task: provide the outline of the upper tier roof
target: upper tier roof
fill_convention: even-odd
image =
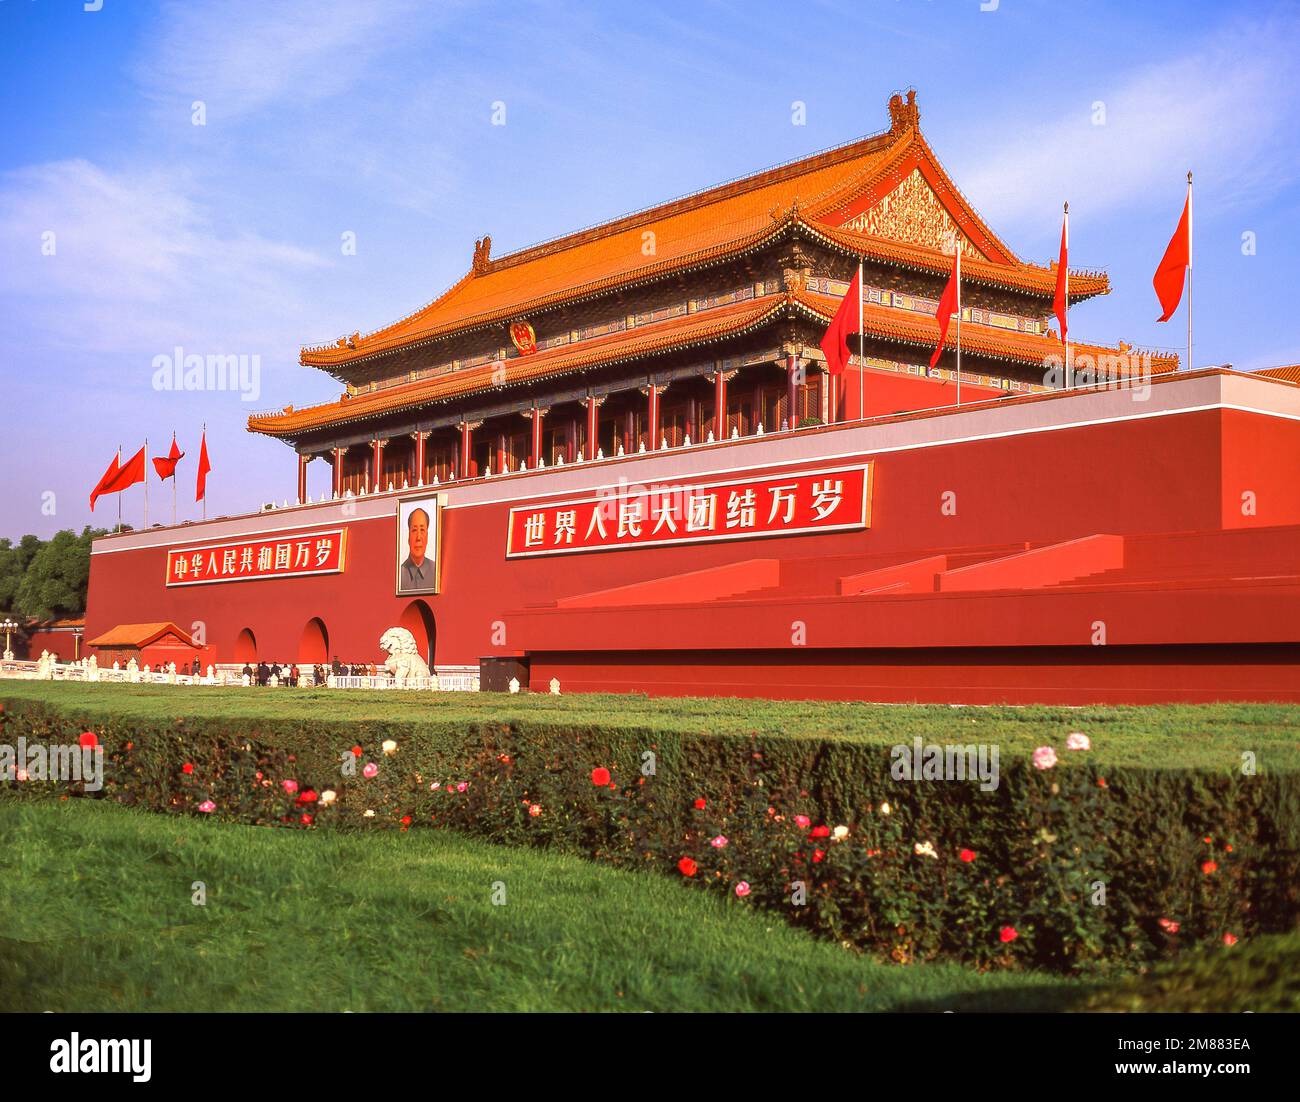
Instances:
[[[1300,364],[1259,370],[1256,374],[1289,382],[1300,384]]]
[[[950,263],[934,236],[938,227],[958,228],[971,263],[963,266],[964,279],[1049,298],[1055,289],[1055,270],[1019,260],[982,220],[950,180],[920,132],[914,91],[905,100],[896,94],[890,102],[891,126],[887,131],[495,259],[490,256],[490,237],[477,242],[472,269],[434,302],[381,329],[302,349],[302,364],[331,369],[464,330],[519,317],[534,311],[615,287],[640,282],[747,251],[798,224],[843,252],[941,274]],[[1080,271],[1071,275],[1071,298],[1077,300],[1109,291],[1105,274]],[[929,219],[922,233],[913,218],[889,216],[891,196],[897,209],[918,201],[928,205]]]

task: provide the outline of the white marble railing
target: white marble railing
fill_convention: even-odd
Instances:
[[[198,676],[176,672],[126,668],[100,668],[84,662],[68,663],[0,660],[0,679],[67,681],[93,683],[166,684],[188,686],[249,686],[250,680],[240,672],[241,667],[208,668],[208,673]],[[410,678],[403,683],[386,674],[371,676],[328,676],[325,685],[330,688],[423,691],[479,692],[479,670],[472,666],[437,667],[436,677]],[[308,672],[300,675],[297,688],[311,687],[316,684]]]

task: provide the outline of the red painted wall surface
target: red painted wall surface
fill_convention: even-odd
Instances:
[[[1099,534],[1215,532],[1239,524],[1239,486],[1251,481],[1269,510],[1252,524],[1300,523],[1294,460],[1300,453],[1300,424],[1283,418],[1190,405],[1188,411],[1148,417],[1140,403],[1129,403],[1119,420],[980,438],[861,454],[875,463],[871,529],[864,531],[508,560],[504,556],[508,510],[553,485],[553,471],[490,480],[494,502],[460,505],[466,496],[453,485],[443,518],[442,594],[425,597],[435,628],[437,665],[474,664],[485,655],[582,646],[624,651],[682,647],[682,633],[696,611],[709,641],[690,644],[724,649],[765,645],[767,615],[735,608],[716,618],[703,606],[680,617],[652,607],[634,615],[614,609],[544,610],[558,599],[753,559],[781,559],[783,634],[799,613],[834,624],[832,647],[1086,645],[1096,605],[1118,618],[1116,642],[1175,643],[1180,635],[1149,639],[1140,632],[1123,639],[1133,606],[1071,593],[1073,623],[1059,621],[1061,605],[993,604],[982,594],[932,598],[924,611],[873,597],[881,612],[824,607],[799,595],[801,580],[844,575],[953,549],[1050,543]],[[378,638],[389,626],[421,623],[412,598],[394,596],[395,516],[351,521],[345,574],[166,589],[164,547],[103,553],[114,541],[101,541],[92,559],[88,638],[128,621],[172,620],[188,631],[201,627],[221,662],[235,661],[235,640],[245,628],[256,636],[258,657],[279,663],[303,659],[304,637],[316,648],[320,636],[304,627],[317,617],[325,627],[329,652],[347,662],[381,662]],[[817,442],[823,458],[798,462],[799,469],[853,463],[841,450],[850,430],[828,428],[789,437]],[[746,466],[758,445],[741,441],[698,448],[700,466],[720,470]],[[1261,599],[1232,613],[1233,600],[1221,603],[1237,641],[1264,641],[1252,632]],[[542,669],[564,670],[563,682],[600,657],[538,660],[532,684],[545,686]],[[338,524],[337,515],[308,509],[269,514],[266,527],[321,519],[320,528]],[[623,469],[651,470],[631,457],[590,467],[590,486],[612,483]],[[1164,631],[1216,613],[1179,613],[1171,600]],[[933,427],[931,441],[943,437],[949,415],[932,413]],[[177,542],[205,538],[201,525],[176,533]],[[1277,456],[1291,461],[1289,471],[1273,471]]]
[[[38,659],[44,650],[56,655],[60,662],[69,662],[88,655],[83,642],[80,655],[77,654],[77,645],[74,633],[70,631],[39,630],[32,631],[28,641],[27,651],[32,660]],[[4,639],[0,635],[0,643]]]

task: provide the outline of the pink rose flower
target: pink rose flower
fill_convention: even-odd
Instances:
[[[292,794],[298,792],[298,781],[291,779],[286,779],[282,782],[282,786],[287,793]]]
[[[1032,756],[1032,760],[1035,767],[1041,770],[1051,769],[1057,762],[1057,757],[1054,750],[1050,747],[1045,746],[1035,749]]]
[[[749,895],[752,889],[747,881],[741,881],[736,884],[734,891],[737,897],[743,898]]]
[[[1067,738],[1066,745],[1067,749],[1074,751],[1087,751],[1091,749],[1091,744],[1089,736],[1080,732],[1073,732]]]
[[[456,786],[457,791],[461,793],[465,792],[468,786],[467,782],[459,782]]]
[[[805,830],[810,824],[811,820],[806,815],[796,815],[794,819],[796,825]]]
[[[364,777],[368,779],[376,776],[379,770],[377,764],[373,762],[368,762],[363,768],[362,772]]]
[[[710,843],[714,848],[723,848],[729,843],[726,837],[720,834],[712,839]]]
[[[212,800],[209,799],[202,802],[198,807],[199,812],[210,813],[215,811],[216,805]]]

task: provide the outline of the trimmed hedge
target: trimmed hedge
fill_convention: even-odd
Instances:
[[[981,965],[1080,971],[1169,959],[1182,948],[1294,929],[1300,912],[1300,773],[1239,773],[1091,764],[1089,753],[1056,748],[1060,762],[1048,770],[1003,752],[999,788],[986,793],[970,782],[894,781],[887,748],[842,740],[576,725],[551,716],[539,722],[333,721],[314,718],[107,718],[100,712],[88,727],[105,749],[105,786],[96,796],[151,809],[194,814],[209,800],[218,818],[306,829],[448,828],[511,845],[549,846],[621,867],[645,867],[779,911],[793,923],[901,962],[945,958]],[[86,728],[86,714],[30,699],[10,701],[0,720],[0,742],[75,743]],[[50,794],[51,783],[3,786],[8,798]]]

